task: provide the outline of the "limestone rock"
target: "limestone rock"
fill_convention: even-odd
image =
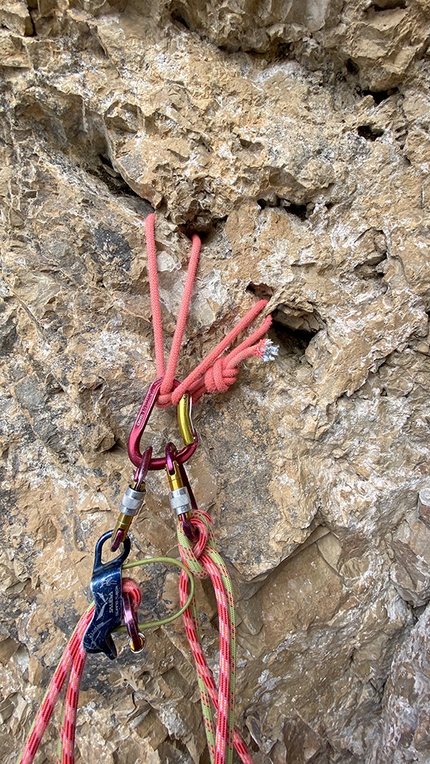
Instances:
[[[370,761],[394,764],[409,760],[424,764],[428,761],[429,741],[429,714],[430,690],[428,653],[429,614],[427,607],[394,659],[384,693],[383,705],[385,712],[383,719],[381,740]]]
[[[166,349],[173,337],[193,231],[202,234],[202,256],[178,372],[182,379],[261,297],[274,319],[269,338],[280,346],[276,363],[245,362],[234,387],[223,395],[204,397],[193,411],[201,445],[186,467],[200,507],[213,516],[218,543],[233,577],[238,615],[237,720],[258,764],[379,764],[429,760],[426,638],[430,572],[428,516],[417,512],[417,492],[429,487],[430,306],[429,207],[429,109],[428,4],[424,0],[239,2],[200,3],[190,0],[75,0],[0,3],[1,122],[0,207],[2,217],[0,302],[1,449],[4,507],[1,550],[1,760],[13,763],[63,649],[88,600],[95,540],[114,524],[121,498],[132,475],[125,444],[147,386],[156,376],[142,220],[157,209],[156,239]],[[208,762],[194,667],[180,621],[149,635],[144,654],[134,657],[118,636],[118,661],[91,656],[86,667],[78,719],[77,763],[91,760],[184,764]],[[163,474],[150,474],[145,507],[131,529],[134,556],[176,554],[175,530]],[[157,565],[141,576],[146,618],[159,617],[176,603],[177,574]],[[213,667],[218,643],[216,603],[205,581],[197,585],[201,632]],[[173,411],[155,411],[142,441],[158,453],[179,436]],[[51,727],[39,755],[56,760],[56,731]]]
[[[410,524],[405,523],[399,527],[394,537],[393,547],[397,563],[394,567],[393,576],[398,588],[402,590],[402,595],[406,600],[410,600],[415,606],[421,606],[427,602],[429,597],[429,582],[427,574],[429,564],[428,553],[429,530],[419,519]]]

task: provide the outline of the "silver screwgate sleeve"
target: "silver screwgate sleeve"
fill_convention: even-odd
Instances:
[[[120,510],[122,514],[134,517],[136,515],[137,515],[144,501],[146,490],[138,491],[128,487],[122,499]]]
[[[188,490],[186,487],[181,487],[170,491],[170,496],[169,498],[171,507],[177,516],[192,511],[192,507]]]

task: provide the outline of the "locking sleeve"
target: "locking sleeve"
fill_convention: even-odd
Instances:
[[[178,517],[179,515],[185,514],[192,511],[190,496],[187,488],[184,486],[170,491],[169,501],[172,509]]]
[[[142,506],[143,505],[146,491],[144,490],[138,491],[134,489],[129,486],[126,491],[122,499],[121,505],[119,510],[121,514],[133,517],[137,515]]]

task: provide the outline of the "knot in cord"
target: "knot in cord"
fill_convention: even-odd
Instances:
[[[164,409],[168,408],[173,405],[172,396],[172,392],[165,393],[161,393],[161,390],[157,398],[156,404],[157,408]]]
[[[218,358],[213,365],[206,372],[204,376],[204,386],[206,391],[210,393],[226,392],[235,381],[238,374],[238,367],[229,367],[228,362],[226,358]]]

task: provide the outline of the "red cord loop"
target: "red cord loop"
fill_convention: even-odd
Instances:
[[[205,567],[201,564],[200,559],[204,553],[211,535],[208,528],[213,524],[210,515],[204,512],[199,510],[197,514],[195,511],[187,521],[192,530],[193,534],[194,540],[190,546],[180,548],[181,559],[197,578],[205,578],[209,575]],[[184,526],[184,522],[182,518],[182,526]]]
[[[157,259],[155,237],[155,213],[147,216],[145,224],[148,266],[148,271],[154,338],[156,371],[158,377],[163,379],[155,405],[162,408],[177,404],[185,393],[190,393],[195,401],[206,392],[226,392],[237,378],[237,367],[244,359],[253,355],[262,356],[260,339],[268,332],[272,318],[268,315],[263,321],[260,327],[256,330],[237,347],[227,355],[222,354],[267,306],[267,300],[259,300],[239,322],[209,354],[186,378],[175,390],[174,383],[180,350],[187,320],[198,263],[201,241],[195,233],[192,238],[192,247],[188,270],[167,366],[165,366],[162,322],[157,267]]]
[[[133,579],[122,577],[122,594],[128,594],[130,598],[133,610],[137,611],[141,603],[142,599],[142,594],[140,589]]]

